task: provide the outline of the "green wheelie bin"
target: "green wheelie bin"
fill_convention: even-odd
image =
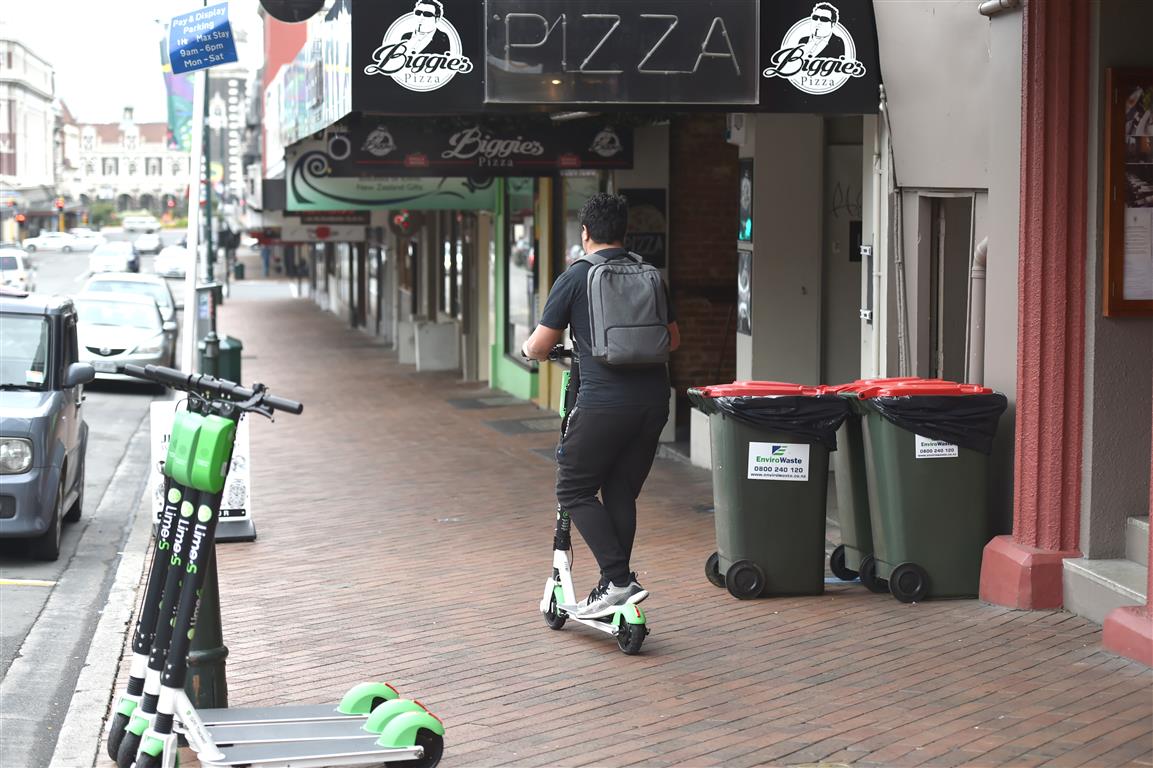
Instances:
[[[829,452],[836,449],[836,431],[849,412],[844,399],[818,388],[777,382],[736,382],[732,384],[689,389],[692,403],[709,415],[712,450],[716,550],[706,561],[706,576],[713,585],[726,587],[732,596],[745,600],[764,595],[822,594],[824,587],[824,546]]]
[[[864,379],[826,389],[845,398],[849,407],[849,414],[837,433],[837,448],[832,457],[841,542],[829,556],[829,567],[834,576],[844,581],[852,581],[858,578],[865,587],[876,593],[889,593],[888,583],[876,576],[861,420],[863,410],[859,398],[859,392],[864,389],[880,385],[923,380],[917,377],[894,377],[890,378]]]
[[[988,489],[989,457],[998,422],[1008,403],[1004,395],[976,385],[929,381],[912,381],[866,387],[858,391],[876,575],[887,581],[891,594],[902,602],[915,602],[930,597],[975,597],[978,592],[982,552],[990,537],[988,525]]]

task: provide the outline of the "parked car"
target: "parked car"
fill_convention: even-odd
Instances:
[[[0,285],[8,286],[22,291],[31,292],[35,291],[35,271],[26,254],[20,248],[0,248]]]
[[[175,361],[175,335],[178,327],[175,321],[164,321],[156,301],[150,297],[127,293],[114,293],[95,291],[77,294],[74,298],[79,320],[78,329],[81,359],[91,364],[97,379],[113,379],[140,382],[135,378],[122,373],[122,366],[130,363],[142,366],[152,364],[172,367]]]
[[[0,392],[0,474],[4,491],[0,498],[0,538],[28,538],[32,556],[51,561],[59,558],[62,524],[79,520],[84,502],[85,459],[89,429],[82,414],[83,386],[94,378],[93,366],[77,361],[77,313],[70,298],[41,296],[0,286]]]
[[[192,264],[191,252],[185,247],[177,245],[164,247],[153,261],[153,269],[157,274],[174,278],[184,278]]]
[[[125,232],[138,232],[151,233],[159,231],[160,227],[160,223],[154,216],[148,215],[136,215],[123,217],[122,225]]]
[[[155,255],[161,251],[162,247],[161,239],[159,234],[151,233],[146,233],[137,237],[134,243],[138,253]]]
[[[159,276],[124,272],[105,272],[92,275],[81,289],[85,292],[95,292],[130,293],[149,297],[155,300],[160,309],[162,317],[165,322],[176,320],[176,311],[179,307],[166,280]]]
[[[73,250],[82,252],[94,250],[97,247],[107,242],[104,236],[88,228],[74,228],[68,231],[75,239],[73,246]]]
[[[21,244],[27,252],[33,253],[39,250],[48,251],[60,251],[66,253],[81,249],[82,245],[77,237],[69,233],[59,232],[43,232],[36,236],[24,239]]]
[[[102,244],[89,255],[89,272],[96,273],[108,271],[119,272],[138,272],[140,265],[139,255],[136,251],[134,244],[126,241],[116,241]]]

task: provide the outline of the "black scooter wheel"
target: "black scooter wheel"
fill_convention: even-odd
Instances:
[[[141,755],[136,762],[135,768],[161,768],[163,761],[163,755],[155,756],[146,753]]]
[[[889,593],[889,586],[887,581],[881,578],[876,575],[876,559],[871,555],[865,555],[861,560],[859,576],[862,584],[871,592],[879,594]]]
[[[730,594],[739,599],[752,599],[758,597],[764,589],[766,581],[765,575],[761,567],[754,562],[747,560],[740,560],[732,564],[725,575],[726,586]]]
[[[548,611],[543,614],[546,623],[552,630],[560,630],[565,626],[568,616],[558,609],[555,594],[551,597]]]
[[[846,564],[845,546],[843,544],[837,546],[830,555],[829,560],[829,564],[830,570],[835,577],[843,581],[852,581],[858,578],[858,572],[849,568]]]
[[[918,602],[924,599],[928,590],[928,576],[924,569],[914,563],[902,563],[892,570],[889,580],[890,592],[900,601],[904,603]]]
[[[116,761],[118,768],[131,768],[137,761],[137,756],[141,741],[141,737],[129,731],[126,731],[117,751]]]
[[[107,754],[112,761],[117,761],[120,744],[123,741],[130,718],[122,713],[117,713],[114,717],[107,741]]]
[[[389,764],[405,768],[435,768],[441,761],[444,750],[444,738],[428,729],[422,728],[417,733],[415,744],[424,748],[424,756],[418,759],[397,762]]]
[[[707,558],[705,566],[705,574],[708,581],[715,586],[721,588],[725,588],[725,576],[719,572],[719,554],[715,551]]]
[[[644,641],[648,633],[647,626],[643,624],[632,624],[622,621],[616,636],[618,647],[625,655],[634,655],[638,654]]]

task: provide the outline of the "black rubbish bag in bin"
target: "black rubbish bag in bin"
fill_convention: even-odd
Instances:
[[[974,392],[963,396],[922,394],[911,396],[900,395],[900,388],[891,388],[879,396],[869,397],[863,392],[869,405],[888,421],[910,432],[990,455],[999,420],[1007,407],[1007,398],[1001,393],[979,390],[973,385],[950,385],[956,387],[974,387]],[[889,392],[897,396],[886,396]]]

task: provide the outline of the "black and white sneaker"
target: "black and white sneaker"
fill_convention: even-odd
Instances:
[[[578,604],[575,616],[580,619],[590,619],[603,618],[613,614],[619,608],[630,603],[638,603],[647,598],[648,594],[636,579],[635,573],[631,573],[629,585],[623,586],[618,586],[610,582],[600,584],[591,591],[587,599]]]

